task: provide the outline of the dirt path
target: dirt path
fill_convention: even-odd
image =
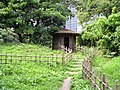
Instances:
[[[59,89],[62,90],[70,90],[70,85],[71,77],[67,77],[69,78],[65,79],[63,83],[61,88]]]
[[[72,81],[72,75],[75,75],[75,74],[80,74],[80,72],[82,72],[82,61],[83,61],[82,59],[78,59],[78,58],[77,59],[73,57],[73,64],[72,64],[72,68],[69,68],[69,70],[65,72],[69,75],[68,78],[64,80],[63,84],[62,84],[62,87],[60,88],[60,90],[70,90],[70,83]],[[82,74],[82,73],[81,74]],[[70,77],[69,77],[70,76]]]

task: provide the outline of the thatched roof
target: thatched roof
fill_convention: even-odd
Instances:
[[[62,29],[57,32],[55,33],[58,34],[70,34],[79,35],[79,33],[77,33],[71,30],[67,29]]]

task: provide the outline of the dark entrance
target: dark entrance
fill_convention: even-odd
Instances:
[[[69,48],[69,37],[64,37],[64,43],[65,49],[66,47]]]

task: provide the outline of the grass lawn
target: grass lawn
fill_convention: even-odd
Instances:
[[[11,57],[11,56],[8,55],[11,55],[11,53],[13,57],[12,57],[13,61],[17,62],[16,61],[18,60],[19,62],[21,59],[21,57],[22,57],[22,62],[23,61],[35,61],[35,57],[36,59],[38,61],[44,61],[42,60],[47,61],[51,61],[49,60],[56,61],[62,61],[61,55],[62,57],[62,51],[58,50],[53,50],[50,48],[44,46],[32,44],[16,43],[0,43],[0,54],[4,54],[5,56],[0,57],[4,59],[6,58],[6,55],[7,54],[9,57],[7,57],[8,60],[9,58],[8,62],[10,61]],[[56,57],[56,56],[59,58],[53,58],[51,57]],[[25,57],[25,56],[29,56],[27,57]],[[1,61],[4,62],[6,61]],[[22,56],[24,56],[23,58]],[[38,56],[36,57],[34,56]],[[16,59],[17,57],[17,60]]]
[[[53,50],[50,48],[44,46],[33,44],[18,43],[0,43],[0,53],[6,54],[4,53],[8,52],[7,53],[19,54],[22,55],[20,54],[24,55],[22,54],[27,55],[38,55],[36,54],[45,56],[48,55],[52,55],[50,54],[56,55],[56,53],[60,55],[61,55],[62,52],[59,50]]]
[[[58,90],[61,85],[61,84],[63,80],[66,76],[64,73],[65,67],[61,66],[63,65],[52,66],[54,65],[50,66],[45,64],[35,63],[22,63],[20,64],[16,64],[0,65],[0,89],[3,90]]]
[[[116,80],[120,86],[120,56],[112,58],[106,58],[102,56],[96,56],[92,62],[92,63],[96,70],[100,71],[108,76],[109,84],[112,85],[113,85]]]
[[[59,89],[61,86],[63,81],[68,75],[65,73],[64,73],[69,67],[73,65],[72,60],[68,65],[62,66],[61,64],[57,63],[58,64],[51,63],[47,64],[49,63],[31,62],[25,62],[21,61],[23,62],[8,64],[1,64],[0,67],[0,89],[5,90],[59,90]],[[62,51],[56,50],[58,51],[54,50],[50,49],[50,48],[39,45],[30,44],[18,43],[1,43],[0,46],[0,53],[5,54],[6,54],[7,51],[7,54],[19,55],[23,55],[24,56],[29,55],[33,56],[35,55],[44,56],[55,55],[55,57],[57,52],[57,56],[62,56]],[[79,75],[74,75],[71,84],[71,90],[90,90],[89,87],[88,83],[81,78],[82,77],[80,73]],[[78,52],[72,54],[75,55],[73,56],[80,57],[81,59],[85,58],[83,57],[85,56]],[[32,59],[33,58],[29,58],[27,59]],[[44,57],[43,60],[45,60]],[[24,59],[23,57],[22,59]],[[24,58],[26,59],[28,58]]]
[[[43,63],[35,62],[37,63],[31,62],[20,62],[20,63],[4,64],[0,64],[0,89],[5,90],[58,90],[60,87],[62,83],[62,82],[66,76],[66,74],[64,74],[64,70],[66,70],[66,66],[63,66],[59,64],[49,63],[49,66],[47,63]],[[50,49],[50,48],[39,45],[30,44],[18,43],[0,43],[0,54],[6,54],[7,51],[7,54],[20,55],[29,55],[33,56],[36,55],[43,56],[56,55],[56,53],[60,56],[62,55],[62,51],[56,50],[58,51],[54,50]],[[23,57],[22,59],[24,59]]]
[[[79,75],[74,75],[72,79],[71,88],[71,90],[91,90],[93,89],[90,89],[90,86],[88,82],[83,79],[81,74]]]

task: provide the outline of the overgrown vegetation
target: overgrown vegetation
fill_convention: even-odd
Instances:
[[[102,16],[109,18],[107,17],[113,13],[116,13],[120,11],[120,5],[119,7],[120,1],[119,0],[115,1],[117,0],[93,0],[95,1],[91,0],[76,0],[80,2],[78,2],[77,10],[77,14],[79,21],[79,23],[83,25],[84,26],[86,24],[88,24],[88,22],[93,20],[97,17]]]
[[[65,77],[64,70],[65,67],[61,66],[63,65],[57,65],[56,67],[47,65],[48,64],[35,63],[31,62],[33,63],[26,63],[16,64],[0,65],[0,89],[3,90],[29,90],[27,89],[32,90],[58,90],[61,85],[62,82]]]
[[[6,64],[1,64],[0,67],[0,89],[5,90],[11,89],[9,90],[27,90],[25,89],[34,90],[38,90],[36,89],[45,90],[55,90],[59,89],[61,85],[63,80],[66,76],[66,74],[64,74],[65,70],[66,67],[58,63],[54,65],[54,63],[50,63],[34,62],[16,62],[18,63]],[[50,48],[44,46],[31,44],[17,43],[1,43],[0,46],[0,53],[5,54],[6,54],[6,51],[9,55],[12,51],[13,54],[21,55],[35,55],[37,54],[45,56],[47,54],[49,55],[58,53],[57,54],[61,55],[61,51],[58,50],[58,51],[50,49]]]
[[[108,76],[109,84],[111,85],[115,84],[115,80],[120,86],[120,56],[112,58],[107,58],[103,56],[98,55],[92,60],[92,64],[96,70],[103,73],[107,76]]]
[[[91,90],[88,82],[83,79],[81,75],[82,74],[78,75],[74,75],[72,79],[71,86],[71,90]]]
[[[1,43],[0,46],[0,53],[5,54],[6,54],[7,51],[8,54],[12,54],[10,53],[14,54],[18,55],[16,54],[25,55],[36,55],[36,54],[45,56],[46,55],[53,55],[51,54],[56,55],[57,54],[61,55],[62,53],[62,51],[58,50],[52,50],[52,49],[45,46],[35,44],[31,44],[19,43]]]
[[[98,51],[95,54],[93,59],[92,57],[92,64],[96,70],[100,71],[108,76],[110,86],[111,85],[113,85],[116,80],[120,85],[120,74],[119,76],[120,70],[119,71],[120,65],[120,44],[120,9],[118,3],[119,5],[120,1],[112,0],[93,0],[95,1],[90,0],[84,1],[85,0],[80,0],[79,7],[78,5],[77,11],[78,9],[77,14],[79,19],[79,23],[81,23],[84,29],[84,31],[80,32],[80,36],[78,38],[78,42],[80,45],[81,46],[93,47],[97,48]]]
[[[119,42],[120,38],[120,19],[119,21],[120,17],[120,13],[115,13],[117,14],[113,14],[108,17],[108,19],[104,17],[102,18],[98,18],[93,22],[90,24],[86,26],[86,30],[82,32],[80,37],[79,38],[80,42],[81,40],[80,44],[90,46],[95,46],[103,50],[104,54],[111,55],[111,56],[120,55],[120,40]]]

